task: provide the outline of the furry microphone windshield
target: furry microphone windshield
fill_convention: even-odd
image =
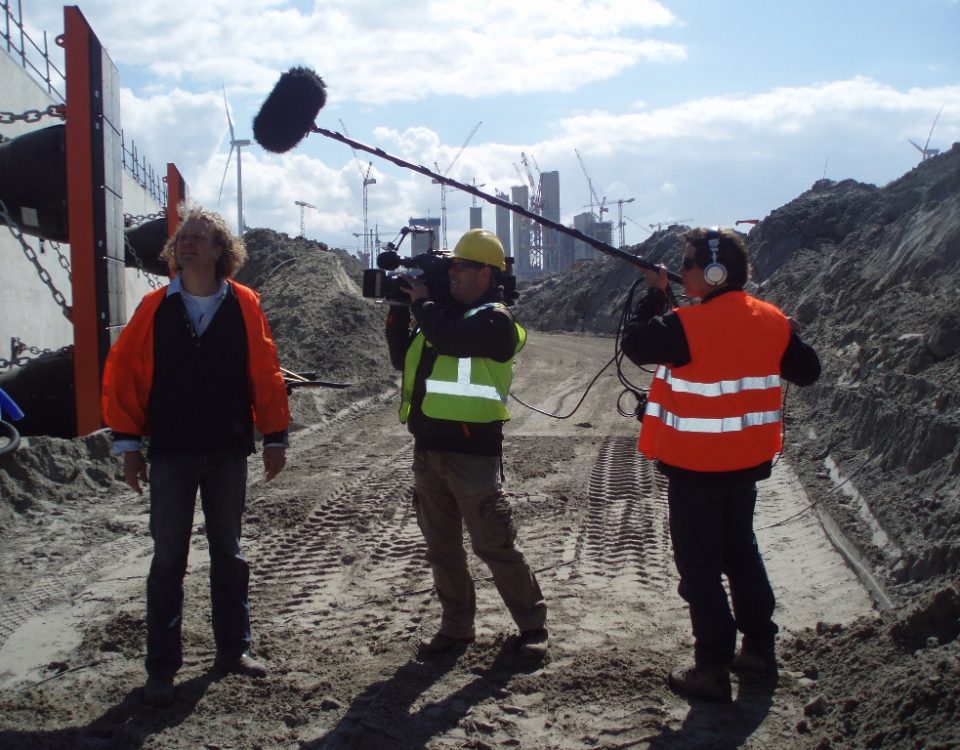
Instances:
[[[264,149],[276,153],[283,153],[293,148],[313,129],[316,116],[327,100],[324,81],[313,70],[302,67],[295,67],[282,74],[278,82],[253,120],[253,137]]]

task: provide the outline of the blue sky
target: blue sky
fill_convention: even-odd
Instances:
[[[281,72],[296,64],[314,68],[328,84],[328,101],[316,124],[339,131],[341,119],[352,137],[418,164],[445,169],[457,158],[449,176],[492,193],[519,183],[514,165],[527,153],[543,171],[560,171],[562,220],[567,224],[592,201],[575,150],[580,153],[599,197],[605,198],[616,223],[618,199],[635,199],[623,207],[626,242],[645,240],[650,225],[682,218],[686,223],[731,225],[739,219],[760,219],[825,177],[885,184],[917,165],[920,155],[907,139],[924,144],[939,108],[943,107],[929,146],[945,149],[960,139],[960,2],[956,0],[791,1],[597,0],[436,0],[330,0],[315,3],[260,0],[138,0],[98,0],[78,4],[121,72],[123,129],[156,166],[174,161],[186,177],[193,197],[215,209],[230,145],[221,89],[225,86],[238,138],[249,138],[251,120]],[[242,150],[245,224],[299,234],[299,199],[318,207],[305,213],[306,236],[355,251],[362,245],[361,175],[370,157],[314,134],[293,151],[280,157],[253,146]],[[440,188],[422,176],[373,157],[368,223],[390,240],[411,216],[440,216]],[[23,0],[27,27],[54,35],[62,29],[62,6]],[[447,190],[448,243],[467,227],[471,195]],[[236,172],[231,162],[218,208],[236,223]],[[493,206],[486,206],[484,223],[493,226]],[[465,149],[460,149],[476,123],[482,123]]]

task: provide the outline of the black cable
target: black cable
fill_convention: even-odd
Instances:
[[[633,284],[628,292],[619,320],[615,340],[615,357],[617,361],[617,368],[618,378],[624,387],[617,400],[617,409],[619,414],[624,417],[641,419],[646,405],[648,389],[631,382],[624,373],[621,364],[625,356],[621,344],[624,329],[634,308],[634,298],[637,289],[644,280],[641,276]],[[621,405],[623,398],[627,393],[631,393],[636,399],[636,404],[632,411],[625,411]],[[669,283],[665,291],[667,298],[667,307],[671,309],[678,306],[678,301]],[[651,369],[638,365],[640,370],[651,375],[655,373],[655,369]]]
[[[542,410],[524,402],[511,391],[510,396],[521,405],[542,415],[557,419],[567,419],[574,415],[581,406],[590,390],[603,372],[612,364],[616,364],[617,378],[624,387],[618,397],[616,405],[618,413],[624,417],[641,418],[645,407],[648,389],[631,382],[623,371],[622,364],[625,355],[621,346],[623,331],[634,307],[634,296],[639,285],[645,280],[640,275],[629,289],[619,318],[615,338],[615,355],[600,369],[587,386],[578,402],[571,412],[565,415],[557,415]],[[636,404],[631,412],[622,408],[622,400],[627,393],[633,394],[636,399]],[[666,290],[669,306],[675,307],[678,303],[671,287],[668,285]],[[652,375],[655,371],[639,366],[642,371]]]
[[[582,404],[590,390],[602,373],[615,361],[615,357],[609,360],[593,378],[587,386],[579,401],[570,413],[562,416],[553,414],[546,412],[524,402],[520,399],[511,391],[510,396],[523,406],[545,416],[557,419],[566,419],[574,415]]]

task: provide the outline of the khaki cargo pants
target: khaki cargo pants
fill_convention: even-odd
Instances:
[[[546,627],[546,606],[539,585],[522,552],[515,544],[516,534],[510,506],[502,492],[498,472],[500,459],[496,456],[478,456],[449,452],[416,449],[413,465],[415,485],[413,504],[427,547],[427,559],[432,568],[435,587],[442,606],[442,617],[439,633],[458,638],[473,638],[476,607],[474,582],[469,572],[463,541],[463,524],[467,527],[474,553],[490,568],[496,586],[519,629],[523,631]]]

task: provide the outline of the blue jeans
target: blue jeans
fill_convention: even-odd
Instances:
[[[199,488],[210,558],[210,581],[213,631],[218,655],[233,658],[248,650],[251,641],[248,598],[249,567],[240,550],[241,518],[244,510],[247,473],[246,455],[209,452],[197,454],[154,455],[150,467],[150,529],[154,544],[154,552],[147,581],[147,644],[146,671],[152,677],[173,677],[182,665],[181,633],[184,577],[187,565],[196,496]]]
[[[755,483],[749,482],[720,486],[706,486],[684,479],[670,478],[668,491],[669,523],[676,565],[680,575],[679,594],[688,603],[695,644],[695,660],[698,665],[727,667],[735,654],[737,629],[744,634],[744,641],[753,650],[772,650],[778,627],[772,620],[775,600],[753,529],[753,516],[757,493]],[[733,616],[721,576],[726,574],[733,606]]]

